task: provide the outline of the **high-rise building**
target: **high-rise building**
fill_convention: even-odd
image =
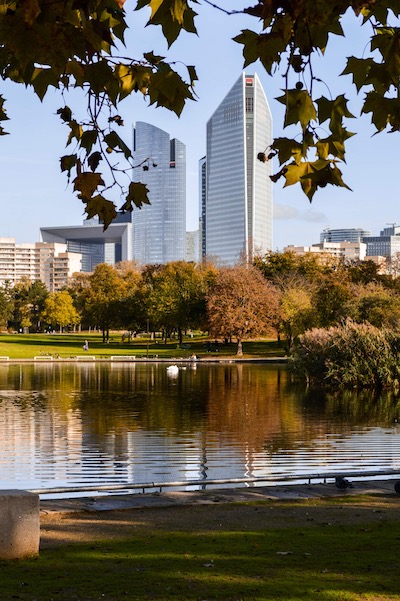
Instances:
[[[255,254],[267,252],[272,249],[272,228],[273,210],[271,172],[271,165],[258,160],[257,154],[264,153],[272,141],[272,118],[265,93],[257,75],[242,74],[207,122],[206,173],[205,177],[206,195],[206,214],[203,241],[205,238],[205,254],[210,257],[214,257],[227,264],[235,264],[243,255],[250,261]]]
[[[140,264],[160,264],[185,259],[186,227],[186,146],[177,139],[171,139],[168,133],[150,124],[143,122],[137,122],[133,131],[133,152],[135,163],[142,166],[133,170],[132,175],[134,181],[140,181],[148,186],[150,205],[145,205],[139,210],[135,209],[132,213],[133,233],[133,258]]]

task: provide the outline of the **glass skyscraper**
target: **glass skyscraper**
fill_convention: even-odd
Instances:
[[[272,228],[273,210],[271,172],[271,165],[258,160],[257,155],[264,152],[272,142],[272,118],[265,93],[257,75],[247,75],[243,72],[207,123],[206,178],[205,211],[206,217],[202,237],[203,254],[211,258],[215,258],[227,264],[233,264],[244,256],[250,261],[256,253],[264,253],[272,249]]]
[[[185,259],[186,225],[186,146],[177,139],[171,139],[168,133],[150,124],[143,122],[137,122],[133,132],[133,152],[135,163],[139,164],[144,161],[142,167],[133,169],[132,179],[146,184],[149,191],[149,198],[152,205],[145,205],[140,209],[134,209],[132,213],[133,235],[133,259],[142,264],[160,264]]]

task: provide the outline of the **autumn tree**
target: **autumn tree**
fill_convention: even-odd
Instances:
[[[271,332],[279,310],[278,306],[279,292],[271,283],[267,282],[258,269],[254,267],[240,264],[232,267],[221,268],[207,296],[207,306],[208,320],[210,333],[214,336],[221,336],[225,338],[235,337],[237,341],[237,356],[243,356],[243,341],[251,337],[263,335]]]
[[[42,319],[48,324],[53,326],[58,325],[59,327],[59,331],[62,332],[64,327],[78,324],[80,320],[79,314],[74,306],[72,296],[65,290],[50,293],[47,297],[44,303],[44,309],[41,315]]]

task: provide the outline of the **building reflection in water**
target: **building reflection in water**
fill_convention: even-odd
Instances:
[[[193,369],[188,365],[174,378],[168,378],[165,364],[64,364],[48,364],[0,366],[0,487],[44,487],[112,482],[155,482],[253,477],[299,473],[312,473],[337,469],[387,469],[400,466],[399,403],[388,394],[377,397],[368,392],[327,395],[293,385],[285,368],[261,365],[238,364],[198,365]]]

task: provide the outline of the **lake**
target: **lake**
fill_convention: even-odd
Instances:
[[[371,391],[324,394],[293,384],[285,366],[233,363],[206,365],[200,363],[178,369],[178,375],[169,375],[166,364],[147,363],[79,364],[13,364],[0,366],[0,488],[45,488],[132,482],[136,483],[225,478],[235,478],[295,475],[337,471],[341,472],[400,469],[400,403],[390,392],[376,397]]]

